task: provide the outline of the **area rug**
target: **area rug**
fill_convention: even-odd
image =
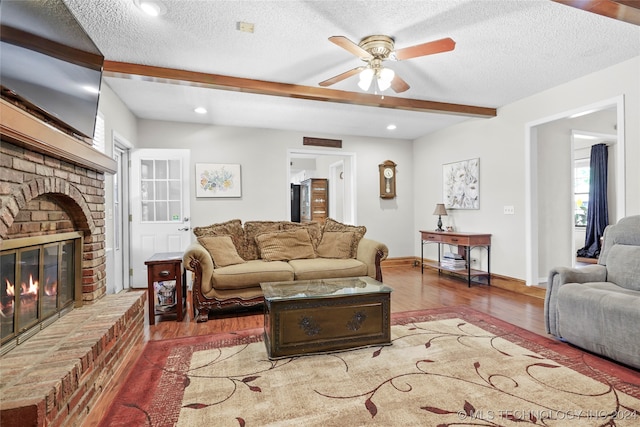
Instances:
[[[412,426],[640,426],[640,373],[559,342],[535,334],[466,307],[452,307],[393,315],[392,344],[318,355],[293,357],[269,361],[259,330],[149,342],[102,422],[101,426]]]

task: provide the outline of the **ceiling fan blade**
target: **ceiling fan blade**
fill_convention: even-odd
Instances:
[[[395,56],[397,60],[403,60],[433,54],[454,50],[455,46],[455,41],[450,38],[445,38],[401,49],[395,51]]]
[[[367,67],[361,66],[356,68],[355,68],[335,76],[319,83],[320,86],[326,87],[332,85],[341,81],[356,74],[357,74],[361,71]]]
[[[400,93],[405,91],[409,89],[410,87],[406,81],[405,81],[396,74],[391,82],[391,87],[396,93]]]
[[[328,38],[330,41],[348,51],[358,57],[362,59],[371,59],[372,55],[368,52],[347,38],[343,36],[333,36]]]

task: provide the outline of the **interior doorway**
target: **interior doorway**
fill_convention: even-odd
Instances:
[[[544,285],[549,269],[558,265],[575,266],[575,214],[572,183],[574,168],[574,141],[571,136],[573,129],[580,124],[596,124],[598,115],[603,115],[605,111],[610,111],[615,122],[611,126],[611,133],[615,134],[616,141],[614,150],[609,156],[616,166],[609,176],[613,181],[613,196],[609,201],[611,211],[610,224],[625,216],[624,104],[621,96],[526,124],[526,190],[525,199],[527,204],[526,215],[527,285]]]
[[[112,137],[112,149],[113,157],[116,162],[116,174],[113,175],[112,180],[105,188],[110,194],[105,195],[108,202],[106,217],[109,224],[107,228],[109,247],[107,256],[108,260],[107,289],[107,293],[117,293],[130,288],[130,280],[129,239],[130,233],[129,224],[129,157],[132,144],[114,130]]]
[[[355,180],[356,162],[355,153],[330,150],[289,149],[287,153],[287,172],[288,182],[285,188],[287,196],[287,215],[291,217],[291,197],[290,184],[296,184],[308,178],[327,178],[329,182],[329,216],[338,221],[348,224],[356,225],[356,189]]]

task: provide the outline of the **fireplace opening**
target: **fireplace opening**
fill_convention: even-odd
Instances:
[[[57,319],[76,305],[81,305],[81,287],[75,285],[81,283],[81,269],[83,236],[78,231],[51,235],[7,240],[3,241],[0,256],[0,326],[1,343],[0,354],[4,354]]]

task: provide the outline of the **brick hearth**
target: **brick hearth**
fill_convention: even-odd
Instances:
[[[97,303],[74,310],[11,351],[0,359],[0,425],[5,427],[50,426],[71,426],[80,424],[99,397],[103,387],[112,378],[131,349],[137,344],[142,343],[146,292],[126,292],[104,297]]]

